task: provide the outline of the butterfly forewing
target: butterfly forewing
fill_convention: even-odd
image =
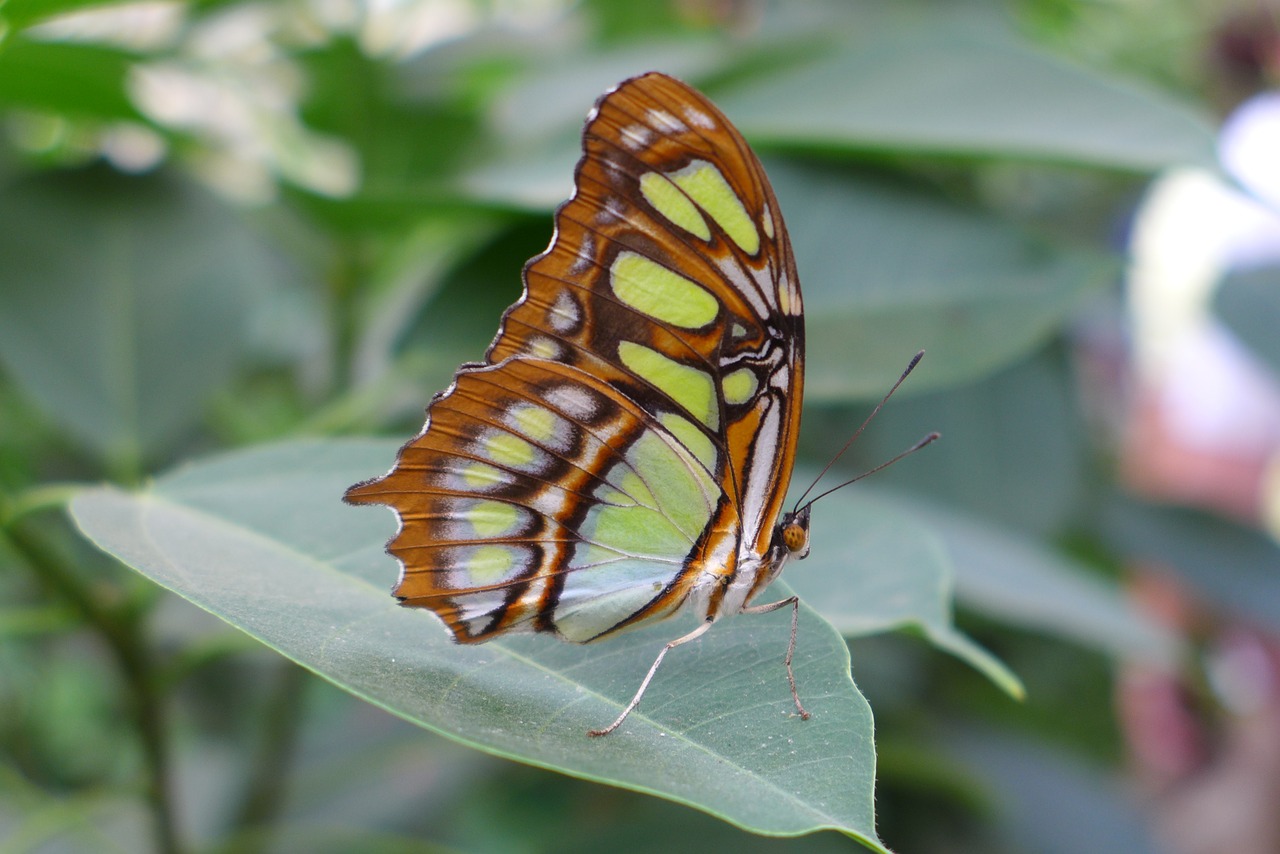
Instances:
[[[425,431],[403,448],[389,475],[351,488],[349,501],[390,504],[401,517],[401,530],[388,546],[404,567],[396,596],[439,613],[459,640],[474,641],[517,629],[550,631],[583,642],[643,620],[665,617],[693,597],[706,615],[716,615],[725,590],[744,566],[758,567],[768,550],[791,470],[802,389],[802,336],[798,280],[776,200],[753,153],[721,113],[698,92],[664,75],[650,74],[625,82],[598,103],[587,123],[573,197],[558,210],[553,244],[524,268],[525,294],[507,313],[482,365],[461,368],[453,386],[432,402]]]

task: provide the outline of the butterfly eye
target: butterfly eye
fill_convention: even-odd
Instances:
[[[782,538],[789,551],[793,553],[805,551],[808,543],[808,532],[806,528],[800,524],[793,521],[784,526],[782,530]]]

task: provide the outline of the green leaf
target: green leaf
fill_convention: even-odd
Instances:
[[[581,156],[581,125],[573,132],[567,131],[557,138],[539,145],[532,145],[513,154],[464,172],[458,179],[458,192],[481,203],[527,211],[549,211],[570,197],[573,191],[573,166]]]
[[[805,723],[795,717],[782,664],[789,630],[789,613],[727,619],[696,644],[672,652],[641,705],[618,733],[591,740],[585,730],[609,722],[631,695],[662,644],[691,628],[687,621],[656,625],[595,645],[577,646],[542,636],[504,638],[477,646],[458,646],[431,615],[399,607],[387,591],[397,571],[381,549],[394,524],[389,512],[346,507],[338,500],[346,485],[386,468],[395,454],[392,442],[298,443],[233,454],[161,477],[146,492],[130,493],[109,486],[86,491],[72,501],[73,518],[96,544],[139,571],[328,679],[408,720],[491,753],[685,803],[756,832],[790,836],[828,828],[840,830],[879,852],[873,817],[874,756],[871,711],[850,678],[848,651],[841,636],[806,607],[801,615],[795,677],[814,717]]]
[[[867,28],[864,37],[804,66],[780,71],[717,101],[751,141],[762,146],[899,154],[910,153],[977,158],[1012,158],[1077,164],[1150,174],[1176,165],[1216,166],[1213,125],[1207,116],[1157,93],[1070,64],[999,33],[982,31],[948,15],[948,22]]]
[[[494,223],[476,217],[456,217],[449,221],[427,221],[405,236],[372,274],[368,283],[359,295],[359,330],[353,349],[353,374],[363,381],[379,377],[392,369],[397,350],[416,324],[435,322],[447,327],[457,324],[456,312],[447,309],[422,316],[424,309],[442,286],[448,274],[464,259],[473,256],[484,243],[492,240],[497,228]],[[514,272],[510,278],[513,288],[520,274]],[[495,314],[485,316],[485,323],[492,324]],[[463,359],[452,359],[454,366]]]
[[[15,36],[0,46],[0,105],[25,108],[72,116],[99,119],[145,121],[129,100],[125,83],[135,57],[125,51],[93,45],[33,41]]]
[[[928,368],[911,377],[911,393],[981,377],[1043,343],[1075,311],[1087,293],[1109,279],[1117,269],[1116,261],[1099,253],[1052,246],[995,217],[954,205],[907,186],[827,168],[771,159],[767,170],[786,218],[804,290],[807,346],[806,400],[810,402],[880,397],[917,349],[928,348]]]
[[[1177,664],[1184,652],[1181,639],[1134,608],[1118,585],[1033,540],[971,516],[919,498],[875,492],[877,500],[928,527],[937,537],[955,574],[957,599],[966,606],[997,620],[1037,631],[1051,633],[1120,658],[1143,660],[1164,665]]]
[[[929,393],[904,395],[942,366],[933,346],[893,400],[877,414],[874,425],[859,438],[846,461],[848,477],[891,458],[924,433],[936,429],[943,438],[917,457],[877,474],[875,486],[891,485],[1045,540],[1056,536],[1074,522],[1089,487],[1090,464],[1086,442],[1089,434],[1080,414],[1070,365],[1060,348],[1053,346],[977,382]],[[820,451],[810,452],[825,462],[867,413],[865,408],[810,407],[805,414],[807,441],[821,440]]]
[[[0,837],[8,851],[78,851],[119,852],[148,850],[151,842],[150,817],[142,798],[106,791],[104,787],[84,787],[84,793],[65,796],[55,796],[31,782],[27,776],[6,763],[0,766]]]
[[[494,337],[496,322],[506,308],[521,297],[521,269],[525,261],[545,248],[552,229],[550,217],[533,217],[501,232],[465,257],[457,249],[473,248],[487,235],[475,230],[468,235],[459,229],[448,254],[436,257],[446,263],[436,271],[444,277],[430,280],[430,301],[424,304],[417,300],[404,303],[404,316],[396,317],[393,305],[387,305],[383,318],[394,326],[395,339],[384,340],[372,329],[362,330],[357,367],[361,380],[376,377],[378,357],[393,358],[393,368],[399,376],[392,407],[380,406],[353,423],[385,422],[389,414],[408,427],[421,426],[423,409],[429,394],[448,386],[460,363],[480,359]]]
[[[361,187],[352,201],[391,213],[397,203],[416,201],[424,210],[441,203],[425,191],[456,172],[486,146],[476,107],[450,90],[442,76],[433,79],[418,92],[412,91],[411,74],[404,64],[370,56],[352,37],[336,36],[296,57],[309,82],[299,112],[309,128],[343,139],[359,155]]]
[[[1127,559],[1166,566],[1195,589],[1208,602],[1216,603],[1224,613],[1239,615],[1273,631],[1280,631],[1280,546],[1272,537],[1255,529],[1198,510],[1145,503],[1117,493],[1101,504],[1099,524],[1100,534],[1110,546]]]
[[[982,726],[964,726],[949,732],[947,742],[926,747],[959,763],[970,787],[980,789],[1001,843],[986,850],[1036,852],[1043,854],[1072,854],[1085,851],[1122,851],[1128,854],[1156,854],[1164,848],[1153,839],[1143,802],[1136,796],[1131,782],[1116,772],[1086,761],[1080,755],[1021,737],[1006,730],[996,731]]]
[[[126,466],[172,441],[198,417],[209,394],[231,375],[256,296],[261,296],[277,275],[263,244],[223,205],[193,185],[165,176],[130,178],[98,169],[33,178],[7,189],[0,200],[0,257],[4,257],[4,287],[0,289],[0,361],[26,394],[76,439],[103,457]]]
[[[614,48],[608,51],[572,52],[540,61],[521,73],[510,86],[495,99],[490,110],[494,131],[517,157],[532,144],[549,141],[565,141],[565,130],[573,130],[572,141],[576,147],[581,135],[582,124],[590,108],[604,93],[628,78],[654,70],[691,81],[719,70],[730,56],[723,41],[703,38],[645,41]]]
[[[827,496],[814,509],[812,553],[804,562],[787,568],[787,583],[847,637],[860,636],[906,627],[917,628],[935,645],[970,663],[1008,694],[1019,699],[1024,692],[1020,681],[1006,666],[954,627],[952,620],[952,566],[945,544],[920,524],[909,508],[899,508],[862,492],[847,490]],[[796,482],[810,483],[814,472],[797,471]]]
[[[574,53],[564,57],[549,57],[523,71],[509,87],[495,97],[489,111],[489,124],[500,147],[487,162],[475,164],[457,179],[457,193],[479,202],[524,210],[550,210],[568,198],[573,190],[573,168],[581,153],[582,126],[590,108],[604,93],[630,77],[656,69],[683,79],[697,79],[722,68],[726,60],[721,42],[697,39],[645,42],[606,52]]]
[[[874,486],[861,484],[850,491],[869,493],[883,512],[892,511],[927,529],[941,545],[947,578],[954,574],[956,599],[965,606],[994,619],[1032,630],[1050,633],[1118,657],[1170,663],[1182,655],[1181,640],[1133,608],[1118,585],[1043,543],[1076,520],[1086,495],[1084,479],[1089,464],[1081,442],[1084,434],[1061,355],[1051,352],[1011,368],[977,385],[891,401],[852,450],[862,471],[892,456],[918,435],[936,427],[943,438],[918,455],[876,476]],[[842,436],[861,420],[845,410],[805,412],[808,432]],[[815,529],[826,515],[825,504],[844,494],[836,493],[815,508]],[[932,350],[908,383],[933,363]],[[788,579],[796,585],[799,572],[789,571]]]

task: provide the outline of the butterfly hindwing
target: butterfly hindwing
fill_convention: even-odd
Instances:
[[[679,603],[681,569],[720,500],[720,490],[705,463],[642,409],[581,370],[543,360],[514,358],[494,367],[460,372],[452,389],[432,404],[430,427],[402,450],[397,467],[385,477],[354,488],[350,499],[394,504],[403,524],[389,548],[405,567],[396,594],[408,604],[430,607],[444,618],[460,641],[476,641],[513,629],[551,629],[571,640],[590,640],[646,608],[661,609],[665,592],[668,610]]]
[[[694,596],[710,613],[743,566],[763,562],[788,484],[798,424],[802,377],[801,303],[794,264],[776,200],[754,155],[726,118],[698,92],[664,75],[650,74],[627,81],[601,99],[587,123],[573,197],[557,211],[553,244],[524,268],[525,294],[506,314],[482,365],[463,367],[451,388],[432,401],[423,433],[403,448],[396,466],[387,476],[351,488],[349,501],[392,505],[402,525],[389,547],[403,565],[398,597],[439,613],[460,641],[477,641],[512,630],[554,631],[569,640],[587,641],[637,622],[667,616]],[[753,582],[741,596],[737,608],[757,591]]]

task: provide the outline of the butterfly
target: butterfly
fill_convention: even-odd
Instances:
[[[477,643],[511,632],[550,632],[570,642],[587,643],[687,610],[699,617],[697,628],[663,646],[629,705],[594,737],[615,731],[637,705],[667,652],[704,634],[720,617],[793,609],[785,666],[797,715],[807,720],[792,670],[799,610],[796,596],[756,605],[755,600],[791,561],[809,554],[810,505],[784,512],[800,423],[804,370],[802,298],[792,250],[775,196],[760,163],[741,135],[705,95],[656,71],[627,80],[599,98],[586,123],[573,196],[557,210],[551,246],[524,266],[524,294],[505,314],[482,362],[461,365],[450,387],[433,397],[422,432],[403,447],[391,472],[348,489],[350,503],[390,505],[401,523],[387,550],[402,564],[395,597],[438,614],[459,643]]]

